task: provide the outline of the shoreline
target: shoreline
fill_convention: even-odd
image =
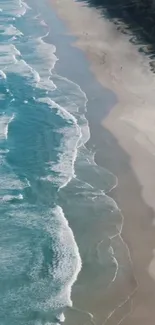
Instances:
[[[152,225],[154,217],[154,209],[153,190],[155,183],[150,190],[150,181],[152,179],[154,164],[154,157],[152,153],[153,146],[151,134],[147,133],[150,129],[151,120],[154,116],[152,111],[154,101],[153,96],[154,77],[149,68],[149,63],[147,59],[138,53],[136,46],[129,43],[128,36],[120,34],[111,23],[100,17],[99,12],[75,2],[71,0],[65,0],[63,4],[55,0],[50,0],[55,7],[59,17],[65,20],[71,31],[71,35],[75,35],[78,40],[73,44],[83,50],[89,60],[91,69],[102,86],[112,89],[117,94],[118,102],[108,115],[102,122],[103,126],[114,135],[120,145],[127,154],[128,160],[118,156],[113,142],[110,142],[111,149],[107,158],[102,151],[104,141],[104,149],[110,145],[106,143],[105,133],[100,139],[101,132],[96,136],[95,131],[97,124],[103,129],[100,124],[102,113],[97,122],[90,126],[92,133],[91,138],[97,145],[97,151],[95,159],[98,165],[103,164],[118,177],[118,186],[110,192],[110,196],[114,198],[121,209],[123,215],[125,220],[123,227],[123,236],[130,250],[133,262],[133,266],[138,284],[138,291],[134,299],[134,308],[132,313],[125,320],[125,325],[134,324],[146,324],[153,325],[155,317],[153,302],[155,298],[155,285],[148,273],[147,269],[150,264],[154,247],[154,229]],[[148,97],[149,95],[151,118],[147,113],[146,109],[148,105]],[[71,17],[65,7],[68,4],[73,14]],[[119,60],[120,48],[123,53],[123,61]],[[145,162],[149,169],[150,174],[146,176]],[[148,129],[145,129],[145,124],[147,118],[148,120]],[[115,324],[116,320],[111,319],[109,324]],[[96,22],[95,27],[91,25],[92,19]],[[116,46],[117,54],[112,55]],[[114,40],[118,37],[119,41],[117,40],[118,46]],[[113,52],[111,47],[114,41]],[[139,121],[139,116],[141,116],[141,124]],[[150,271],[154,274],[152,267]],[[111,158],[115,159],[111,163]],[[149,86],[146,84],[150,81]],[[140,86],[137,81],[141,82]]]

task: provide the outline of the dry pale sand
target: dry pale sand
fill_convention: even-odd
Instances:
[[[154,221],[153,219],[155,207],[155,201],[154,197],[155,193],[155,75],[149,69],[149,63],[147,58],[138,52],[138,45],[134,45],[129,42],[129,36],[122,34],[117,30],[115,25],[101,16],[100,11],[88,7],[83,3],[75,2],[72,0],[50,0],[52,4],[56,9],[59,16],[65,20],[68,25],[71,34],[77,35],[77,41],[75,45],[84,51],[90,61],[90,65],[91,69],[98,80],[102,85],[113,90],[117,95],[118,99],[118,103],[108,116],[102,123],[117,138],[119,143],[130,157],[130,163],[139,184],[139,189],[135,188],[130,175],[125,175],[121,178],[121,172],[118,176],[119,184],[115,195],[123,212],[125,220],[123,233],[130,249],[134,265],[135,272],[138,283],[138,289],[134,301],[133,309],[131,313],[122,323],[128,325],[155,325],[155,310],[154,306],[155,300],[155,259],[153,250],[155,246],[155,229],[153,225]],[[144,201],[154,212],[148,215],[147,209],[145,210],[143,206]],[[115,320],[110,324],[118,324]],[[140,195],[142,199],[138,199]]]

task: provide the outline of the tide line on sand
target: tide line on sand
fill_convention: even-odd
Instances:
[[[155,76],[150,70],[150,61],[145,55],[139,52],[139,45],[130,42],[131,35],[125,35],[120,32],[115,25],[104,17],[100,11],[86,5],[83,7],[83,2],[68,0],[61,1],[55,0],[50,0],[53,7],[57,12],[59,17],[65,21],[72,34],[77,37],[77,41],[73,44],[85,52],[90,62],[90,67],[97,79],[103,87],[107,87],[114,91],[118,99],[118,103],[102,123],[104,127],[112,133],[129,158],[127,163],[118,161],[114,155],[112,164],[114,172],[118,177],[119,186],[115,189],[115,195],[119,200],[119,205],[123,210],[125,222],[124,221],[123,233],[128,242],[132,257],[137,278],[139,285],[136,297],[136,303],[133,307],[132,320],[129,316],[126,320],[126,325],[135,324],[138,322],[142,325],[146,325],[146,318],[150,325],[154,325],[155,313],[153,301],[155,300],[155,285],[151,278],[155,278],[155,266],[154,257],[150,265],[152,250],[154,256],[154,228],[152,225],[152,216],[155,210],[155,202],[154,198],[155,188],[154,174],[155,166],[154,152],[155,136],[154,127],[155,117],[154,113],[155,101],[154,91],[155,87]],[[122,171],[126,169],[127,173]]]

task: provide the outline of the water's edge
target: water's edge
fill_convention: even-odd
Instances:
[[[89,107],[102,105],[103,97],[107,104],[104,111],[107,115],[117,99],[111,91],[98,86],[91,73],[87,71],[87,62],[82,53],[70,46],[71,39],[64,34],[64,27],[50,8],[40,1],[34,3],[11,0],[8,4],[0,0],[1,14],[1,49],[0,72],[2,110],[0,117],[1,173],[2,177],[1,196],[1,233],[2,251],[1,282],[2,286],[1,297],[1,313],[5,325],[13,322],[24,325],[25,321],[30,325],[61,323],[64,319],[64,309],[71,307],[67,313],[66,323],[72,323],[72,312],[77,313],[76,320],[88,318],[88,323],[105,323],[125,305],[121,318],[130,311],[130,299],[134,290],[120,291],[119,298],[115,296],[123,276],[125,284],[125,270],[129,269],[132,274],[132,263],[129,250],[121,235],[123,223],[123,217],[116,203],[108,194],[117,184],[117,177],[107,169],[96,164],[94,158],[96,149],[92,145],[87,117]],[[105,308],[101,308],[97,320],[93,308],[100,298]],[[83,72],[83,79],[79,70],[79,65]],[[71,290],[74,305],[72,309]],[[88,296],[93,297],[89,302]],[[74,59],[78,60],[75,66]],[[6,242],[6,232],[8,237]]]

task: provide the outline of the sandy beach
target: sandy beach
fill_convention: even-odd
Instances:
[[[103,139],[98,132],[92,131],[92,136],[97,144],[96,162],[100,165],[104,160],[104,165],[118,177],[118,185],[111,193],[121,210],[124,217],[124,223],[122,237],[129,247],[135,279],[132,277],[127,281],[120,278],[116,283],[115,296],[109,296],[111,303],[113,298],[116,302],[117,297],[126,285],[128,294],[125,302],[123,306],[125,318],[120,317],[122,305],[118,305],[117,311],[109,316],[106,322],[109,325],[119,324],[130,325],[145,324],[154,325],[155,319],[155,311],[154,307],[155,295],[155,260],[154,256],[155,240],[154,216],[155,208],[155,202],[154,198],[155,188],[155,111],[154,113],[155,101],[154,91],[155,87],[155,76],[150,70],[149,63],[149,59],[138,51],[138,45],[133,45],[129,40],[131,36],[120,33],[114,24],[102,16],[100,11],[93,8],[88,7],[85,2],[75,2],[72,0],[50,0],[51,4],[56,11],[59,17],[64,20],[67,26],[69,34],[77,37],[77,41],[73,45],[84,51],[89,61],[91,70],[101,85],[110,89],[116,94],[118,102],[105,119],[98,118],[98,123],[113,134],[117,142],[122,148],[128,159],[124,159],[121,155],[118,156],[115,148],[114,143],[105,144],[106,140],[103,133]],[[102,309],[107,303],[100,292],[100,299],[95,297],[92,303],[98,320],[96,324],[105,324],[102,320]],[[108,149],[108,156],[102,151],[103,141]],[[85,319],[85,324],[92,323],[91,315],[89,320]],[[85,302],[85,297],[82,298],[81,305]]]

